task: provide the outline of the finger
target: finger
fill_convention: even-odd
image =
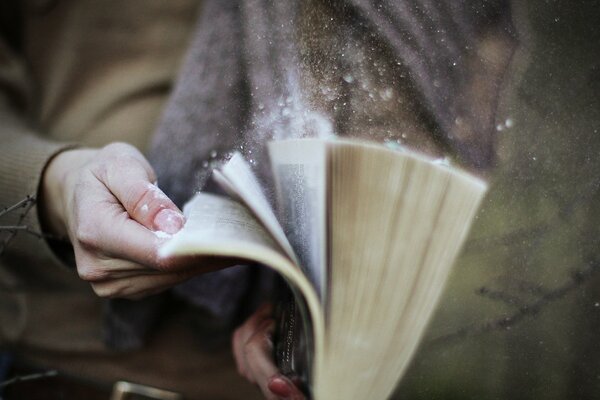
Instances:
[[[248,342],[245,349],[246,368],[251,376],[253,381],[257,383],[267,398],[284,398],[288,399],[301,400],[305,398],[303,394],[297,386],[288,378],[281,374],[274,363],[272,353],[273,345],[271,337],[276,323],[271,319],[267,317],[258,328],[255,334]]]
[[[270,392],[281,398],[293,400],[304,400],[305,398],[304,394],[300,390],[290,379],[281,374],[277,374],[269,379],[267,386]]]
[[[238,328],[232,335],[232,349],[238,373],[243,377],[250,381],[250,378],[246,371],[243,350],[244,341],[240,338],[244,334],[242,328]]]
[[[87,224],[82,224],[78,229],[77,240],[73,242],[78,270],[89,277],[81,276],[87,280],[98,280],[119,277],[121,271],[138,271],[145,274],[173,271],[193,270],[195,274],[211,272],[227,267],[239,264],[241,260],[216,257],[183,256],[167,258],[161,258],[158,254],[159,247],[166,239],[159,237],[125,215],[123,211],[116,210],[116,216],[107,211],[102,218],[99,213],[92,216]]]
[[[123,279],[115,279],[90,283],[94,291],[99,297],[108,298],[119,298],[138,299],[149,295],[158,293],[194,276],[193,270],[173,273],[156,275],[139,275]]]
[[[152,232],[137,222],[131,219],[119,204],[114,201],[111,205],[105,200],[99,200],[85,205],[82,207],[100,211],[90,213],[76,225],[74,247],[80,247],[86,251],[107,258],[115,258],[129,260],[156,269],[160,269],[160,263],[158,255],[158,248],[164,240],[158,237]]]
[[[87,251],[79,246],[74,246],[75,257],[76,259],[77,271],[81,279],[90,282],[102,281],[122,277],[127,274],[134,275],[144,274],[149,272],[160,273],[160,272],[140,264],[127,260],[100,257]]]
[[[98,225],[102,226],[102,231],[107,233],[97,238],[97,249],[106,257],[112,258],[125,259],[157,271],[168,272],[194,269],[197,274],[212,272],[243,263],[241,259],[204,256],[183,256],[161,257],[159,253],[160,246],[169,239],[150,231],[136,222],[123,215],[116,218],[112,221],[99,221]]]
[[[150,275],[169,274],[169,273],[194,276],[195,275],[200,275],[207,272],[207,267],[203,265],[197,266],[191,265],[185,268],[177,269],[176,271],[168,272],[161,271],[154,269],[132,262],[125,260],[120,260],[112,259],[114,260],[107,260],[109,272],[107,274],[107,278],[95,280],[98,281],[112,279],[120,279],[143,275]],[[99,265],[103,268],[104,262],[100,261]],[[118,267],[113,269],[113,266],[118,263]]]
[[[181,212],[173,202],[154,184],[155,175],[149,164],[137,150],[130,146],[118,144],[111,147],[115,154],[99,167],[97,177],[121,203],[131,218],[151,230],[157,230],[172,234],[180,230],[184,222],[184,218]]]
[[[256,331],[262,322],[272,314],[272,305],[268,303],[264,303],[237,329],[232,336],[232,347],[238,371],[240,374],[250,380],[254,383],[245,366],[245,361],[244,348],[246,344]]]
[[[255,335],[265,323],[265,321],[270,320],[272,315],[272,304],[268,303],[263,303],[245,322],[241,329],[240,342],[242,346],[246,346],[251,337]]]
[[[272,333],[275,324],[273,320],[268,319],[263,321],[254,334],[248,341],[244,348],[244,368],[251,377],[254,382],[258,384],[265,397],[270,398],[274,398],[274,393],[271,392],[268,387],[270,379],[278,374],[278,370],[273,361],[272,354],[272,350],[273,346],[271,338]]]

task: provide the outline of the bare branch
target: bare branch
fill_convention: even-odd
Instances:
[[[427,348],[434,347],[492,331],[504,329],[509,329],[526,318],[539,314],[547,305],[561,299],[578,288],[593,277],[600,269],[600,262],[592,259],[584,269],[573,272],[569,280],[562,285],[552,290],[545,291],[535,300],[519,307],[517,311],[501,318],[485,322],[480,324],[459,329],[453,332],[432,339],[426,344]]]
[[[545,288],[542,284],[534,282],[530,282],[522,280],[519,280],[516,285],[516,289],[523,293],[535,295],[540,296],[546,294],[549,290]]]
[[[27,226],[23,225],[13,225],[1,226],[0,224],[0,230],[6,230],[10,231],[17,230],[28,231],[29,229]]]
[[[490,289],[486,287],[481,287],[475,292],[484,297],[494,300],[500,301],[508,305],[521,307],[526,305],[524,300],[519,298],[515,296],[511,296],[511,295],[503,291],[499,291]]]
[[[3,208],[0,212],[0,217],[13,211],[17,209],[22,208],[29,207],[35,203],[35,198],[32,196],[28,195],[27,197],[13,205],[8,207]]]
[[[32,229],[25,225],[12,225],[4,226],[0,225],[0,231],[7,231],[11,232],[22,231],[29,234],[34,236],[40,239],[42,238],[53,239],[59,239],[53,235],[46,234],[38,232]]]
[[[10,385],[22,382],[37,380],[45,378],[57,376],[59,371],[55,370],[50,370],[44,372],[26,375],[21,376],[17,376],[3,382],[0,382],[0,390]]]
[[[35,204],[36,200],[35,197],[28,195],[27,197],[11,206],[4,208],[0,213],[0,217],[19,209],[24,209],[22,213],[19,216],[15,226],[21,226],[27,214]],[[17,229],[13,229],[8,231],[7,229],[8,233],[4,239],[0,243],[0,256],[4,251],[9,243],[14,237],[18,231]],[[36,236],[41,237],[40,233],[36,234],[29,230],[25,230],[32,234]]]

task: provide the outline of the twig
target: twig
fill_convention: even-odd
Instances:
[[[41,238],[45,238],[52,239],[57,238],[52,235],[44,234],[36,231],[25,225],[12,225],[4,226],[0,225],[0,231],[10,231],[8,232],[22,231],[29,234],[41,239]]]
[[[39,232],[22,223],[27,215],[35,204],[36,200],[34,196],[26,196],[24,199],[10,206],[2,208],[0,211],[0,218],[18,210],[22,210],[20,214],[12,220],[17,219],[10,225],[0,225],[0,257],[18,232],[24,232],[39,239],[43,238],[63,241],[65,238]],[[0,290],[9,291],[14,290],[14,288],[5,286],[4,284],[0,284]]]
[[[546,294],[549,290],[545,288],[539,283],[530,282],[521,280],[517,284],[516,289],[523,293],[536,295],[539,296]]]
[[[35,198],[32,196],[28,195],[27,197],[13,205],[8,207],[3,208],[0,212],[0,217],[13,211],[19,208],[24,208],[35,203]]]
[[[16,383],[29,381],[41,379],[51,377],[58,376],[58,370],[50,370],[44,372],[31,374],[29,375],[17,376],[0,383],[0,390],[8,386]]]
[[[537,300],[525,304],[519,307],[517,311],[504,317],[486,322],[473,326],[462,328],[450,333],[432,339],[426,344],[427,348],[434,347],[451,342],[466,338],[497,330],[505,329],[509,329],[527,317],[534,316],[538,314],[549,304],[563,298],[586,282],[600,270],[600,262],[594,260],[589,262],[588,266],[581,270],[574,272],[569,280],[565,284],[555,289],[542,293]]]
[[[20,208],[24,208],[24,210],[19,216],[16,226],[21,226],[27,214],[35,204],[36,200],[35,197],[28,195],[26,198],[18,202],[11,206],[4,208],[0,213],[0,217]],[[9,242],[13,239],[17,232],[17,230],[9,230],[7,235],[0,243],[0,255],[2,254],[8,245]]]
[[[476,293],[484,297],[494,300],[500,301],[508,305],[521,307],[526,305],[524,301],[516,296],[512,296],[506,292],[489,289],[489,288],[484,286],[478,289]]]
[[[10,230],[8,231],[17,230],[22,230],[26,231],[30,229],[27,226],[23,225],[7,225],[5,226],[0,226],[0,230]]]

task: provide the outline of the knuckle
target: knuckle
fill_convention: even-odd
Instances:
[[[138,152],[136,148],[128,143],[122,142],[113,142],[103,147],[102,151],[106,153],[106,154],[117,155],[134,153]]]
[[[90,223],[84,222],[80,222],[75,230],[75,240],[78,244],[84,248],[89,249],[96,249],[98,245],[98,236],[95,227]]]
[[[80,278],[86,281],[91,282],[99,281],[108,278],[108,273],[93,266],[88,264],[77,265],[77,271]]]
[[[156,177],[153,170],[142,153],[134,146],[123,142],[114,142],[105,146],[102,150],[102,158],[103,158],[110,162],[109,166],[119,172],[119,167],[127,166],[130,167],[134,163],[142,167],[147,173],[152,181],[156,179]]]
[[[130,299],[136,299],[137,292],[131,292],[127,286],[123,286],[116,282],[111,282],[110,284],[96,285],[92,284],[94,291],[99,297],[107,299],[123,298]]]
[[[139,160],[131,154],[123,153],[117,154],[111,156],[109,160],[107,160],[107,167],[113,176],[121,176],[123,172],[130,168],[134,165],[139,164]]]
[[[116,297],[116,291],[113,286],[107,285],[96,285],[92,284],[92,288],[95,293],[98,297],[108,299]]]
[[[113,175],[118,176],[123,172],[123,168],[131,167],[132,163],[139,164],[140,156],[136,154],[137,150],[128,144],[120,143],[114,143],[104,147],[95,163],[96,170],[104,171],[107,176]]]
[[[145,198],[148,202],[152,203],[156,206],[160,207],[162,205],[166,202],[170,202],[167,196],[159,188],[152,184],[144,184],[143,190],[140,194],[140,198],[141,197]]]
[[[153,254],[149,254],[149,262],[152,262],[152,264],[148,266],[158,271],[163,272],[171,271],[173,268],[173,262],[167,258],[159,257]],[[174,274],[177,271],[173,271]]]
[[[91,175],[101,182],[105,182],[109,172],[111,163],[109,158],[103,156],[99,156],[94,160],[90,164],[89,168]]]

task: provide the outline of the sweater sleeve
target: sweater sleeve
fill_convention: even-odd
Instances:
[[[30,83],[21,60],[0,37],[0,210],[9,207],[28,197],[37,198],[38,190],[44,169],[51,158],[60,152],[71,147],[71,144],[55,142],[47,139],[33,129],[26,116],[27,105],[30,99],[28,87]],[[25,231],[17,231],[14,235],[5,229],[0,234],[0,253],[2,257],[2,268],[16,268],[25,261],[29,265],[59,264],[46,240]],[[35,205],[26,212],[27,208],[19,208],[0,216],[0,226],[26,226],[31,232],[42,233],[37,207]]]

